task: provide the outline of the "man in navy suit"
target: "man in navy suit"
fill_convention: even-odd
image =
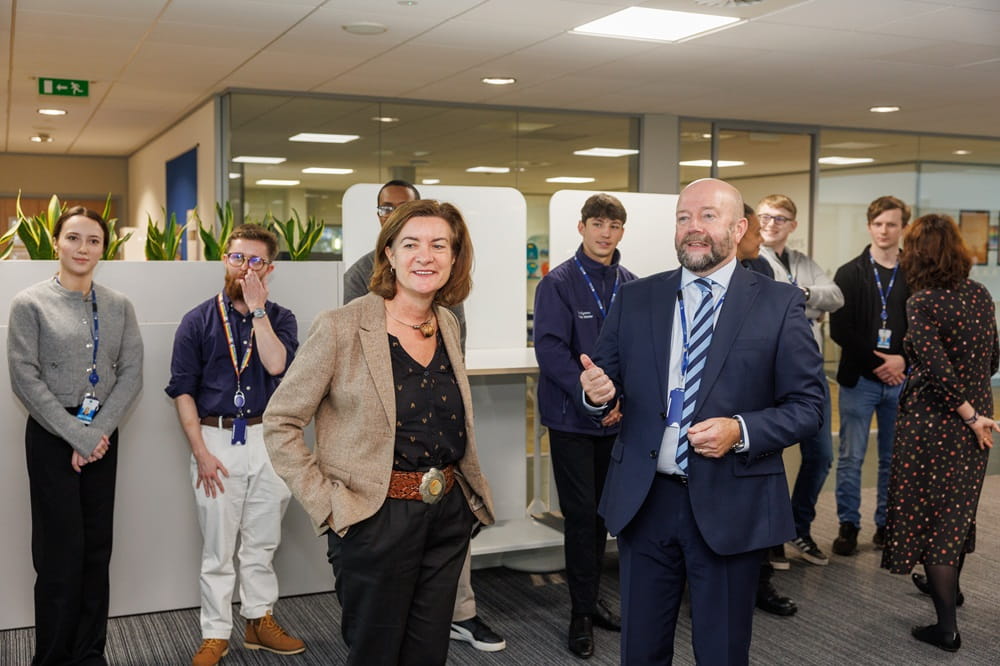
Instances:
[[[747,664],[761,550],[793,538],[795,533],[781,451],[790,444],[814,434],[820,427],[825,396],[820,378],[822,361],[804,313],[802,291],[745,270],[736,260],[736,247],[747,226],[740,192],[723,181],[703,178],[682,191],[677,206],[675,245],[682,268],[623,285],[603,327],[592,359],[582,356],[581,388],[597,415],[621,398],[624,425],[614,446],[600,509],[610,532],[618,536],[623,621],[622,664],[670,664],[673,654],[673,635],[686,581],[690,587],[694,653],[698,664]],[[714,317],[706,360],[687,370],[687,337],[705,328],[701,312]],[[699,310],[703,298],[711,298],[712,310]],[[679,420],[678,399],[690,416]]]

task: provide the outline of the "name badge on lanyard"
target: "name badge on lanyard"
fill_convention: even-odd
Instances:
[[[898,259],[893,269],[892,275],[887,288],[883,290],[878,268],[874,259],[869,251],[870,261],[872,265],[878,293],[881,300],[881,310],[880,314],[881,326],[878,330],[876,346],[881,350],[888,350],[891,346],[892,331],[888,326],[887,300],[894,284],[899,265]]]
[[[97,357],[99,345],[99,330],[98,309],[95,290],[92,285],[91,290],[92,316],[92,359],[88,379],[91,385],[90,389],[86,392],[76,416],[81,421],[87,425],[91,424],[101,405],[99,400],[96,396],[96,386],[100,379],[97,370]]]
[[[234,394],[233,403],[236,409],[236,415],[233,421],[233,431],[231,445],[246,445],[246,430],[247,424],[243,409],[246,401],[245,396],[241,389],[241,374],[248,366],[252,352],[254,331],[251,330],[248,343],[241,362],[238,360],[234,337],[226,310],[222,293],[217,294],[217,303],[221,319],[226,336],[236,381],[236,389]]]

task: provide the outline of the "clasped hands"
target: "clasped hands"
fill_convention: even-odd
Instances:
[[[740,427],[737,419],[725,417],[714,417],[691,425],[687,432],[688,441],[696,454],[713,458],[719,458],[727,454],[740,439]],[[615,388],[612,381],[601,368],[594,364],[588,355],[581,354],[580,359],[583,369],[580,378],[580,382],[588,400],[595,406],[606,405],[615,395]],[[617,404],[608,417],[618,411]]]
[[[83,466],[101,459],[108,452],[110,445],[110,441],[107,435],[103,435],[101,439],[89,458],[85,458],[74,449],[71,458],[71,466],[75,472],[80,473]]]

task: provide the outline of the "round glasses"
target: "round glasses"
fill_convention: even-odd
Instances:
[[[257,271],[263,269],[272,262],[262,257],[254,255],[248,256],[242,253],[235,252],[225,254],[228,265],[239,269],[249,262],[249,267],[253,270]]]

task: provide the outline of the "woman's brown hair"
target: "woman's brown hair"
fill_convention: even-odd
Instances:
[[[912,292],[927,289],[956,289],[968,278],[972,264],[972,256],[961,236],[953,217],[941,214],[929,214],[921,217],[906,227],[904,234],[903,250],[900,260],[900,266],[904,272],[909,287]]]
[[[396,292],[396,278],[384,250],[390,247],[407,222],[414,217],[436,217],[442,219],[449,225],[451,232],[451,248],[454,261],[448,281],[437,292],[434,298],[436,304],[447,307],[460,303],[466,299],[471,290],[471,273],[473,262],[473,249],[467,226],[458,209],[450,204],[427,199],[406,202],[395,209],[382,227],[375,248],[373,273],[369,286],[370,290],[387,299],[392,299]]]

